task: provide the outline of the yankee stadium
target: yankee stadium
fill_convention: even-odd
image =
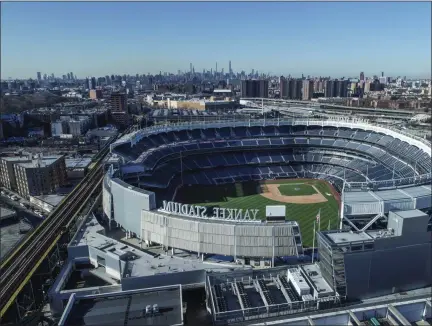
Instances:
[[[199,311],[210,317],[213,325],[241,324],[246,325],[264,325],[268,322],[286,325],[308,325],[310,317],[319,324],[362,325],[361,321],[376,318],[381,324],[385,318],[402,320],[401,325],[408,324],[400,315],[392,313],[391,302],[416,306],[423,319],[431,315],[424,307],[429,305],[431,264],[431,146],[428,141],[399,130],[370,123],[366,120],[327,117],[327,119],[303,118],[241,119],[167,123],[125,133],[110,144],[110,158],[105,161],[102,194],[103,213],[91,214],[81,221],[68,247],[69,261],[49,293],[51,309],[54,314],[62,314],[60,325],[78,324],[82,318],[103,319],[107,305],[117,312],[121,322],[132,320],[139,324],[156,317],[159,324],[181,325],[183,303],[192,304],[194,297],[201,302],[201,307],[191,306],[191,318]],[[67,281],[75,272],[92,265],[96,274],[108,281],[108,285],[79,289],[72,295],[65,288]],[[133,316],[127,315],[133,306],[140,310]],[[103,310],[92,309],[93,304],[99,304]],[[209,325],[195,319],[192,324]],[[166,321],[175,315],[178,321]]]
[[[314,221],[319,221],[323,229],[343,229],[347,226],[357,231],[365,231],[373,225],[379,226],[391,210],[426,210],[430,209],[431,171],[430,145],[426,140],[405,134],[401,131],[370,124],[366,120],[332,119],[324,120],[308,119],[227,121],[200,123],[184,123],[150,127],[126,135],[111,145],[111,152],[120,156],[123,163],[117,168],[110,168],[105,178],[103,193],[104,211],[111,225],[121,226],[130,237],[137,237],[148,245],[158,244],[168,248],[182,249],[202,255],[211,254],[231,256],[236,260],[254,259],[255,264],[273,267],[275,258],[302,254],[304,247],[313,247],[312,238]]]

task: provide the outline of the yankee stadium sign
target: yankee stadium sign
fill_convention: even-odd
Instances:
[[[164,212],[177,214],[190,217],[206,218],[210,218],[232,220],[256,220],[257,215],[259,211],[258,209],[235,209],[223,208],[215,207],[211,209],[208,207],[195,205],[183,204],[175,202],[169,201],[163,201],[163,206],[160,210]],[[211,211],[211,215],[208,215],[208,211]]]

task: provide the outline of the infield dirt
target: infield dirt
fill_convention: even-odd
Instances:
[[[287,203],[303,204],[307,204],[320,203],[327,202],[328,200],[314,185],[310,184],[311,188],[312,186],[317,193],[310,195],[286,196],[281,194],[279,188],[280,185],[286,185],[286,183],[279,183],[281,184],[273,183],[268,183],[266,182],[261,185],[261,196],[271,200]],[[298,184],[306,184],[300,182]]]

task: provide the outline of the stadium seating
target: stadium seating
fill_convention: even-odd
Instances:
[[[280,126],[225,127],[195,128],[171,131],[163,131],[143,137],[133,146],[128,142],[117,146],[112,151],[134,164],[142,164],[145,172],[140,175],[133,173],[133,178],[139,178],[138,185],[145,187],[167,187],[171,182],[175,182],[182,169],[185,178],[191,183],[213,184],[231,182],[238,180],[260,180],[268,178],[302,177],[306,176],[325,179],[340,187],[343,178],[348,182],[389,182],[402,185],[405,179],[430,172],[432,165],[428,154],[416,147],[393,137],[367,130],[331,127],[331,126],[282,125]]]

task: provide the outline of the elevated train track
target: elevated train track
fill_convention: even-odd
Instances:
[[[80,183],[44,221],[12,252],[1,262],[0,271],[0,322],[4,318],[5,314],[17,298],[19,294],[48,254],[52,250],[59,240],[67,231],[79,211],[83,208],[94,194],[101,191],[103,175],[103,167],[102,162],[109,150],[109,142],[97,156],[94,161],[94,167],[89,173]]]

